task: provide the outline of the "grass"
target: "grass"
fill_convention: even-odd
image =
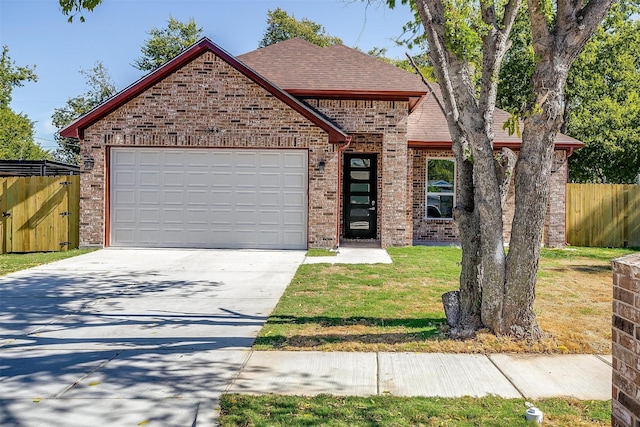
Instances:
[[[309,249],[306,254],[307,257],[317,257],[332,256],[336,256],[338,252],[327,249]]]
[[[503,399],[491,396],[480,398],[409,398],[389,396],[357,397],[343,397],[323,395],[312,397],[266,395],[255,396],[229,394],[221,396],[221,416],[219,421],[220,427],[243,426],[398,426],[433,426],[464,427],[468,426],[503,427],[531,426],[536,424],[525,421],[526,402],[521,399]],[[546,399],[534,403],[544,413],[544,426],[609,426],[611,421],[610,401],[581,401],[570,399]]]
[[[547,334],[543,340],[533,343],[515,341],[481,331],[475,339],[464,341],[445,339],[443,332],[445,318],[440,298],[442,293],[458,288],[460,249],[452,247],[409,247],[388,249],[394,263],[390,265],[302,265],[259,335],[254,348],[258,350],[383,351],[452,352],[478,353],[501,352],[575,353],[610,353],[611,332],[611,273],[610,260],[634,252],[628,249],[573,248],[561,250],[543,249],[534,307],[540,325]]]
[[[0,254],[0,275],[5,275],[13,272],[30,268],[41,265],[91,252],[96,249],[72,249],[72,250],[57,252],[46,252],[15,254]]]

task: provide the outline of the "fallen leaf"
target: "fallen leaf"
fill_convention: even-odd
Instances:
[[[95,382],[90,382],[88,385],[91,387],[99,385],[101,383],[98,381],[93,381]]]
[[[34,398],[32,401],[35,403],[41,403],[39,402],[43,399],[40,397],[36,397],[38,398]]]
[[[149,420],[144,420],[146,421],[139,422],[137,425],[139,426],[143,426],[149,423]]]

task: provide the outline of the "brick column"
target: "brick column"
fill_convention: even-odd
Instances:
[[[640,427],[640,253],[617,259],[612,262],[613,272],[613,319],[612,336],[613,344],[612,351],[613,359],[612,414],[612,427]]]
[[[546,247],[557,248],[563,248],[566,243],[566,186],[568,175],[568,167],[566,153],[565,151],[555,151],[553,159],[552,173],[550,179],[550,191],[545,222],[545,226],[543,239]]]

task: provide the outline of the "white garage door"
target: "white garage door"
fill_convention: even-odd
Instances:
[[[148,148],[112,148],[110,167],[110,244],[114,246],[137,247],[248,248],[281,249],[304,249],[307,245],[307,156],[305,151],[293,150],[247,150]]]

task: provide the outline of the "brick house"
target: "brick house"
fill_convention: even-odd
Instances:
[[[205,38],[160,68],[146,76],[61,130],[63,136],[80,138],[82,158],[88,160],[81,174],[81,246],[268,248],[327,248],[354,241],[367,241],[385,247],[457,240],[457,230],[450,213],[456,198],[455,166],[447,124],[436,97],[416,76],[343,45],[322,48],[296,38],[235,57]],[[544,242],[551,247],[565,244],[565,185],[567,177],[567,157],[582,143],[558,134]],[[519,148],[519,138],[507,135],[498,124],[495,130],[495,147]],[[509,233],[511,207],[505,213],[505,235]],[[496,123],[502,123],[506,113],[497,110]]]

